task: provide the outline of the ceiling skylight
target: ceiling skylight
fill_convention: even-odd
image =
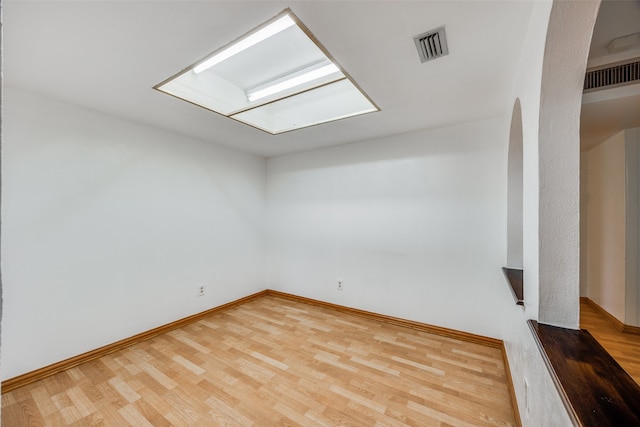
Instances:
[[[267,132],[276,134],[371,112],[378,111],[377,107],[354,83],[346,73],[329,55],[291,11],[287,9],[275,18],[228,45],[219,49],[181,72],[153,88]]]

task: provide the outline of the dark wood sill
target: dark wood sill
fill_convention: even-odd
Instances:
[[[620,426],[640,426],[640,386],[629,376],[587,330],[573,330],[542,324],[530,319],[528,323],[557,388],[575,424],[579,426],[595,427]]]
[[[517,305],[524,305],[523,275],[523,270],[504,267],[502,267],[503,272],[508,283],[509,283],[512,294]]]

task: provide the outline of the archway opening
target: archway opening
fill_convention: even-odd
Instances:
[[[508,155],[508,182],[507,205],[507,266],[510,268],[519,269],[523,269],[523,139],[521,105],[519,99],[516,99],[513,108],[511,120]]]

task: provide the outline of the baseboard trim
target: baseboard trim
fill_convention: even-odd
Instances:
[[[622,332],[625,333],[637,335],[640,335],[640,327],[636,326],[629,325],[625,324],[623,329]]]
[[[588,297],[580,297],[580,300],[588,304],[597,311],[601,314],[608,320],[609,320],[618,331],[629,334],[640,335],[640,327],[625,324],[614,316],[601,306],[597,303]]]
[[[6,380],[1,383],[2,394],[6,393],[26,385],[56,374],[79,365],[93,360],[173,330],[195,322],[220,311],[242,304],[259,297],[266,295],[268,291],[264,290],[253,294],[193,315],[178,320],[170,323],[124,339],[90,351],[49,365]]]
[[[385,315],[295,295],[268,289],[253,294],[167,324],[67,359],[52,364],[3,381],[1,384],[2,394],[43,379],[79,365],[131,346],[162,334],[195,322],[213,314],[267,295],[295,301],[368,318],[382,322],[410,328],[446,337],[502,349],[512,397],[515,407],[516,421],[520,421],[513,389],[513,384],[502,340],[451,329]]]
[[[502,340],[451,329],[385,315],[317,300],[309,298],[272,290],[267,290],[265,294],[273,296],[318,306],[334,310],[376,320],[382,322],[411,328],[438,335],[483,345],[495,348],[502,348],[503,344]]]

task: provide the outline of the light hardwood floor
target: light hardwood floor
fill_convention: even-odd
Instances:
[[[581,309],[580,318],[581,328],[589,331],[596,339],[635,381],[640,384],[640,335],[636,335],[627,333],[623,333],[616,329],[612,323],[585,301],[581,301],[580,307]]]
[[[205,319],[2,395],[2,426],[86,426],[90,425],[133,426],[424,426],[507,426],[515,424],[501,350],[431,334],[281,298],[265,296],[213,315]]]

